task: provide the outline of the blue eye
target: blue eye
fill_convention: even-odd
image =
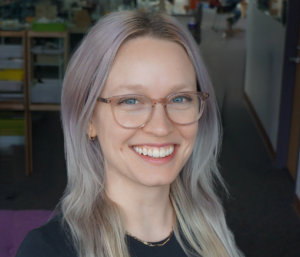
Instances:
[[[136,105],[140,103],[140,101],[138,99],[134,98],[125,98],[120,100],[116,103],[120,105],[122,104],[129,105]]]
[[[184,101],[184,97],[177,97],[173,99],[173,102],[176,103],[182,103]]]
[[[125,102],[127,104],[136,104],[137,100],[135,99],[126,99]]]

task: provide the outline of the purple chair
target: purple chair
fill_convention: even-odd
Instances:
[[[42,225],[50,218],[53,213],[54,216],[54,211],[38,210],[26,210],[18,211],[4,210],[0,210],[0,257],[11,257],[15,256],[17,250],[23,240],[29,231]]]

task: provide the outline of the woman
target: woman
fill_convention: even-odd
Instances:
[[[163,14],[149,14],[129,11],[110,14],[97,23],[90,31],[72,57],[68,65],[63,86],[61,111],[64,134],[68,176],[68,184],[58,210],[60,214],[42,227],[29,233],[18,250],[17,256],[96,256],[111,257],[180,256],[231,257],[243,256],[237,248],[232,235],[226,224],[222,207],[213,189],[214,178],[223,183],[217,168],[216,158],[218,154],[220,135],[219,116],[213,89],[196,44],[187,30],[173,18]]]

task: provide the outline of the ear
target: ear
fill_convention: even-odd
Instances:
[[[92,137],[96,137],[97,136],[96,129],[96,128],[94,124],[92,119],[91,119],[88,124],[86,130],[87,135]]]

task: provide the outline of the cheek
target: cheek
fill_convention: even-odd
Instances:
[[[198,123],[197,123],[186,126],[182,126],[180,129],[180,132],[182,136],[188,144],[190,144],[194,145],[197,136],[198,128]]]
[[[182,146],[182,161],[184,165],[190,156],[191,155],[194,148],[195,142],[197,137],[198,127],[198,123],[194,124],[193,124],[186,126],[182,126],[179,131],[180,131],[181,136],[184,138],[184,143]]]
[[[102,109],[104,110],[99,111],[96,117],[97,122],[95,124],[99,141],[104,154],[104,158],[108,160],[115,156],[123,153],[125,147],[125,142],[134,135],[134,130],[125,129],[118,125],[115,121],[111,114],[110,110]]]

